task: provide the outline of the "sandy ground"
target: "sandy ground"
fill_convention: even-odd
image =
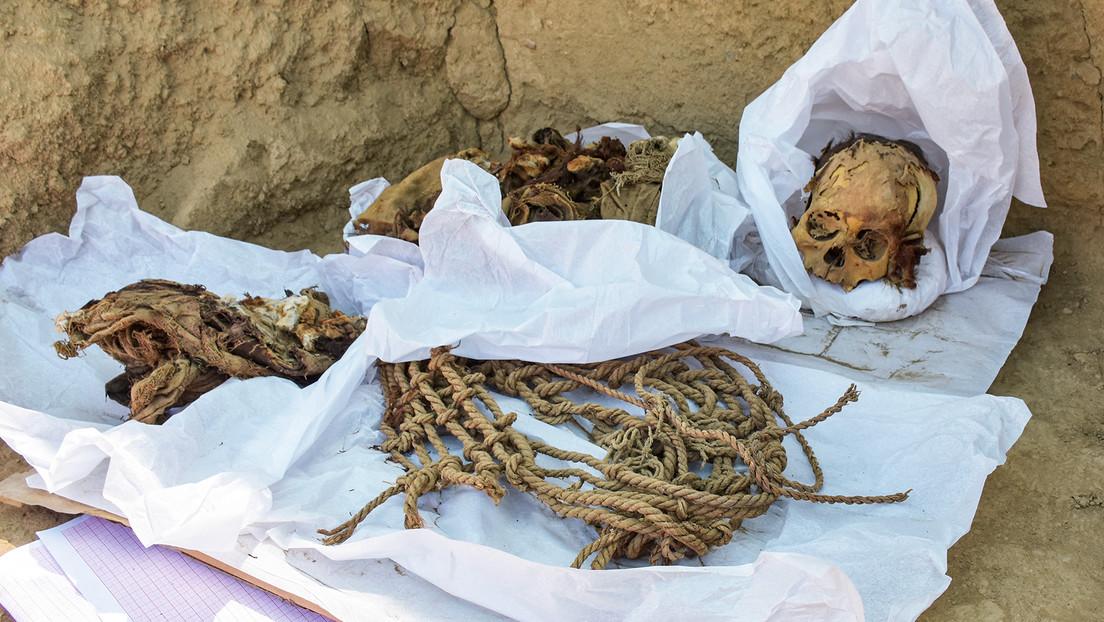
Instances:
[[[272,9],[230,7],[236,27],[210,28],[210,17],[155,2],[123,3],[111,10],[0,5],[0,50],[8,61],[0,73],[0,253],[9,254],[37,234],[64,229],[72,211],[72,194],[83,174],[120,173],[135,189],[142,207],[177,224],[285,248],[335,252],[349,185],[374,176],[393,178],[456,146],[481,145],[495,152],[520,128],[620,120],[642,123],[656,131],[701,130],[726,162],[735,162],[735,126],[741,107],[778,77],[851,2],[818,3],[815,11],[805,2],[737,3],[716,17],[703,5],[674,12],[669,2],[644,2],[630,11],[616,0],[504,2],[424,0],[404,14],[370,2],[365,17],[327,6],[306,18],[294,3]],[[1025,399],[1034,416],[1006,460],[988,479],[971,531],[948,551],[949,588],[920,619],[924,622],[1104,619],[1098,611],[1104,599],[1104,336],[1097,311],[1104,305],[1104,248],[1096,236],[1104,234],[1104,119],[1101,78],[1104,5],[1074,1],[997,1],[1028,68],[1038,109],[1041,169],[1048,210],[1014,204],[1004,231],[1009,236],[1044,229],[1055,234],[1055,263],[1023,336],[989,393]],[[34,532],[69,518],[38,508],[0,507],[0,553],[33,540]],[[0,477],[25,468],[21,458],[0,444]],[[633,55],[649,55],[646,89]],[[156,133],[135,129],[151,119],[168,119]],[[631,46],[628,61],[609,51]],[[464,86],[474,82],[491,86],[476,92]],[[693,87],[694,98],[672,97]]]

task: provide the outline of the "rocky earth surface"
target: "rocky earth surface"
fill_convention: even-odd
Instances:
[[[342,2],[178,3],[138,0],[89,3],[71,1],[0,4],[0,249],[5,257],[37,235],[66,229],[74,210],[74,192],[86,175],[116,174],[131,185],[142,208],[183,228],[200,229],[277,248],[339,252],[351,185],[376,176],[396,180],[434,157],[472,146],[505,156],[507,138],[549,125],[565,131],[606,121],[638,122],[658,136],[700,130],[724,162],[735,165],[738,124],[743,107],[773,83],[852,2],[848,0],[709,3],[662,0],[536,0],[496,3],[489,0],[435,0]],[[1037,106],[1039,155],[1047,210],[1014,204],[1004,231],[1009,236],[1044,229],[1055,234],[1055,264],[1023,337],[989,392],[1024,399],[1035,415],[1003,465],[988,480],[972,529],[949,552],[950,587],[920,620],[1091,620],[1104,598],[1104,470],[1104,337],[1096,311],[1104,305],[1104,247],[1096,236],[1104,234],[1104,87],[1104,4],[1074,0],[996,0],[1028,69]],[[68,518],[43,509],[0,507],[0,553],[34,539],[34,531]],[[26,468],[20,457],[0,444],[0,476]]]

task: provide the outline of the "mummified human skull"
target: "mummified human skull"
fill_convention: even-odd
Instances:
[[[923,246],[923,234],[937,206],[936,174],[929,169],[918,147],[910,143],[892,140],[869,134],[856,134],[838,145],[829,144],[816,162],[816,172],[805,188],[810,194],[805,212],[791,231],[808,271],[849,291],[862,282],[885,278],[895,286],[915,288],[915,268],[928,249]]]

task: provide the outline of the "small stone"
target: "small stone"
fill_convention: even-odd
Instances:
[[[1090,507],[1102,505],[1102,500],[1094,493],[1089,494],[1073,495],[1072,498],[1075,508],[1080,509],[1084,509]]]

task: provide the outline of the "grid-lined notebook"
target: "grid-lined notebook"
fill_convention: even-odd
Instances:
[[[108,620],[222,621],[233,622],[275,621],[314,622],[328,619],[207,566],[174,550],[158,546],[145,548],[128,527],[93,516],[83,516],[58,527],[38,533],[40,540],[0,557],[0,602],[17,622]]]

